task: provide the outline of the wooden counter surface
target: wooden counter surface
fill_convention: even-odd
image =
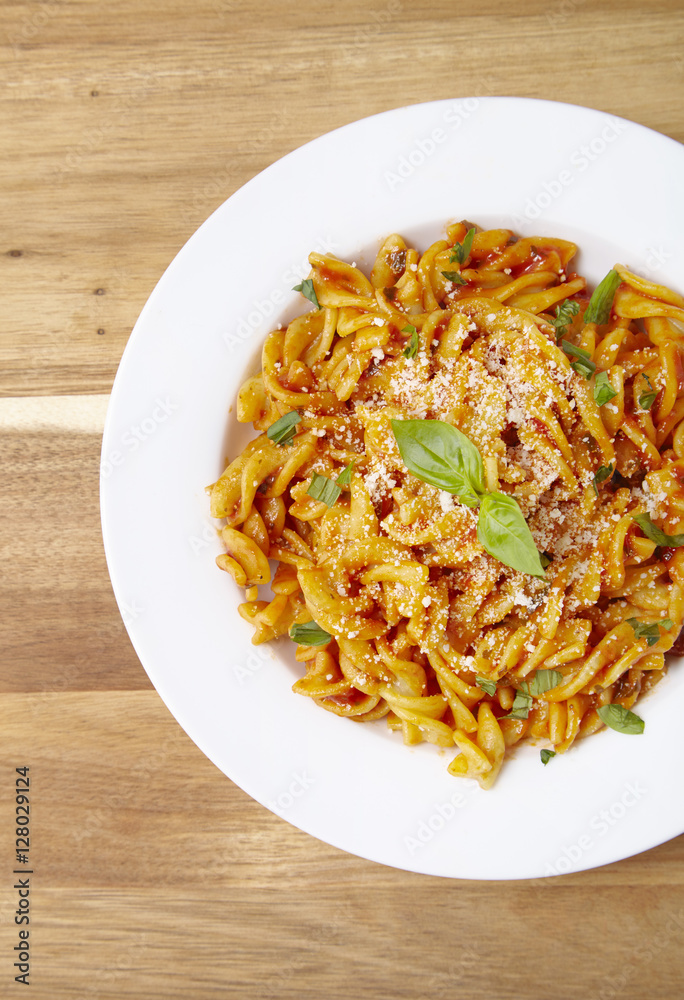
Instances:
[[[684,6],[677,0],[479,2],[471,10],[450,2],[252,4],[242,0],[41,0],[6,0],[0,7],[0,471],[3,495],[0,702],[0,995],[58,998],[284,998],[472,1000],[674,1000],[684,994],[684,836],[616,865],[545,881],[502,883],[448,881],[397,871],[349,856],[300,832],[250,799],[206,759],[169,715],[132,650],[113,597],[102,548],[98,507],[98,461],[107,398],[129,331],[164,268],[204,219],[236,189],[283,154],[337,126],[393,107],[440,98],[503,94],[561,100],[622,115],[684,142]],[[13,875],[15,767],[30,766],[31,821],[30,994],[15,979],[18,892]]]

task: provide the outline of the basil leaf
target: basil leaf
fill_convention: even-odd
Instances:
[[[591,377],[596,367],[593,362],[577,361],[571,363],[571,368],[578,374],[588,381]]]
[[[455,271],[441,271],[441,274],[450,281],[458,285],[466,285],[466,280],[462,277],[460,273]]]
[[[313,620],[303,624],[294,624],[290,627],[289,635],[292,640],[303,645],[314,646],[320,646],[325,645],[332,640],[332,636],[322,628]]]
[[[618,704],[610,704],[602,706],[597,709],[597,713],[604,724],[618,732],[626,734],[643,734],[645,726],[644,720],[634,713]]]
[[[556,751],[544,748],[540,750],[540,758],[543,765],[546,765],[552,757],[556,756]]]
[[[593,396],[595,401],[599,407],[604,405],[617,395],[616,391],[610,383],[607,372],[601,371],[596,374],[593,389]]]
[[[654,390],[651,382],[648,376],[642,372],[642,376],[648,385],[649,391],[641,394],[638,398],[639,407],[643,410],[650,410],[658,394],[657,390]]]
[[[468,230],[464,238],[463,243],[456,242],[452,249],[453,251],[450,257],[450,263],[457,262],[463,266],[470,254],[475,233],[475,227]]]
[[[660,640],[660,628],[670,631],[674,624],[670,619],[666,618],[650,623],[643,622],[633,617],[625,620],[631,625],[636,639],[645,638],[649,647],[654,645]]]
[[[335,481],[338,486],[343,487],[349,487],[351,483],[351,478],[355,461],[352,461],[347,465],[337,477]]]
[[[596,369],[596,365],[591,359],[589,352],[584,349],[577,347],[563,338],[561,343],[562,349],[567,355],[576,357],[579,360],[571,363],[571,367],[588,381]]]
[[[313,279],[305,279],[300,284],[293,286],[293,290],[299,291],[308,299],[312,302],[317,309],[321,308],[317,298],[314,286]]]
[[[584,323],[604,324],[609,320],[616,291],[621,282],[620,275],[612,268],[597,287],[591,297],[583,318]]]
[[[684,533],[673,535],[669,535],[662,531],[658,526],[654,524],[648,512],[634,516],[633,519],[639,526],[646,537],[658,544],[656,545],[676,548],[684,545]]]
[[[600,466],[594,475],[592,482],[597,498],[599,496],[598,485],[613,475],[614,467],[612,463],[608,466]]]
[[[559,671],[548,669],[537,670],[530,682],[529,687],[530,693],[534,696],[538,696],[559,685],[563,679],[563,674]]]
[[[328,478],[315,472],[313,474],[312,481],[307,490],[307,494],[316,500],[325,503],[329,508],[336,502],[341,493],[341,487]]]
[[[540,561],[540,556],[519,505],[513,497],[499,492],[486,494],[482,500],[478,519],[477,536],[480,543],[488,553],[508,566],[521,572],[543,578],[545,574]]]
[[[416,328],[412,324],[407,324],[401,331],[412,334],[409,342],[403,353],[405,357],[410,359],[416,356],[418,349],[418,337]]]
[[[496,692],[497,686],[495,682],[481,675],[477,675],[475,680],[478,687],[480,687],[484,692],[490,696],[494,696]]]
[[[555,318],[550,321],[556,331],[557,344],[567,332],[568,327],[571,323],[573,318],[579,311],[580,307],[577,301],[571,299],[567,299],[561,304],[556,307],[555,314]]]
[[[532,697],[529,692],[528,685],[524,682],[516,692],[511,712],[503,718],[523,719],[527,719],[532,705]]]
[[[457,496],[461,503],[471,507],[478,507],[480,494],[484,492],[484,469],[479,451],[463,433],[448,423],[436,420],[400,420],[392,419],[391,424],[403,462],[412,474],[423,481]]]
[[[267,430],[267,437],[273,442],[282,446],[290,445],[294,436],[296,426],[302,419],[299,413],[295,410],[286,414],[273,423]]]

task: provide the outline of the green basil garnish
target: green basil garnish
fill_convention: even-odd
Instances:
[[[674,624],[670,619],[666,618],[651,623],[647,623],[634,618],[630,618],[625,620],[632,628],[636,639],[645,638],[649,647],[654,645],[660,640],[660,628],[670,631]]]
[[[308,299],[312,302],[317,309],[321,308],[317,298],[314,286],[313,279],[304,279],[300,284],[293,286],[293,290],[299,291]]]
[[[571,322],[573,317],[579,312],[580,307],[577,301],[571,299],[567,299],[561,304],[555,307],[555,318],[550,321],[556,331],[556,336],[557,344],[564,337]]]
[[[418,349],[418,337],[416,328],[412,324],[407,324],[402,330],[402,332],[411,334],[410,340],[403,353],[405,357],[411,359],[416,356]]]
[[[643,410],[650,410],[657,396],[657,390],[654,390],[651,382],[648,376],[642,372],[642,376],[645,380],[648,386],[649,390],[648,392],[643,392],[638,398],[639,407]]]
[[[650,410],[656,398],[657,394],[656,392],[650,392],[648,393],[644,393],[638,397],[639,406],[643,410]]]
[[[502,718],[524,719],[528,718],[530,710],[532,706],[532,698],[527,683],[523,682],[520,689],[516,691],[515,697],[512,707],[511,712]]]
[[[294,410],[286,414],[273,423],[267,430],[267,437],[273,442],[282,446],[290,445],[294,436],[296,426],[302,419],[298,411]]]
[[[684,545],[684,533],[673,535],[669,535],[662,531],[658,526],[654,524],[648,512],[633,517],[633,519],[639,526],[646,537],[653,541],[660,546],[671,547],[676,548]]]
[[[552,757],[556,756],[556,751],[544,748],[540,750],[540,758],[543,765],[546,765]]]
[[[622,280],[616,270],[611,269],[597,287],[591,297],[583,318],[584,323],[604,324],[609,320],[616,291]]]
[[[566,354],[577,358],[577,361],[571,363],[571,367],[579,374],[587,380],[589,380],[596,369],[596,364],[591,360],[590,353],[584,349],[578,347],[564,339],[561,342],[562,349]]]
[[[457,496],[460,502],[470,507],[478,507],[479,495],[485,493],[483,464],[479,451],[463,433],[453,426],[443,421],[433,420],[400,420],[392,419],[391,424],[403,462],[412,474],[423,481]]]
[[[613,475],[614,467],[612,463],[608,466],[600,466],[594,475],[592,482],[597,498],[599,496],[598,485]]]
[[[497,686],[495,682],[481,675],[477,675],[475,679],[477,686],[481,688],[484,692],[490,696],[494,696],[496,692]]]
[[[351,483],[351,478],[355,461],[352,461],[347,465],[337,477],[335,481],[338,486],[343,487],[349,487]]]
[[[452,246],[452,253],[450,257],[450,263],[457,262],[463,266],[470,254],[475,233],[475,227],[468,229],[462,244],[457,242]]]
[[[618,732],[626,734],[643,734],[645,726],[644,720],[634,713],[618,704],[609,704],[598,708],[597,713],[602,721],[608,726]]]
[[[487,493],[484,486],[484,468],[479,451],[465,435],[452,425],[436,420],[392,420],[391,424],[404,464],[411,473],[423,481],[457,496],[462,504],[474,508],[479,506],[477,533],[479,542],[488,553],[513,569],[539,577],[545,576],[533,538],[517,502],[513,497],[499,492]]]
[[[601,371],[596,374],[594,382],[593,393],[593,398],[599,407],[603,406],[617,395],[616,391],[610,383],[607,372]]]
[[[553,688],[557,687],[563,679],[563,674],[559,671],[548,669],[537,670],[530,682],[529,687],[530,693],[534,696],[538,696]]]
[[[321,646],[326,644],[331,641],[332,636],[322,628],[313,620],[303,624],[294,624],[290,627],[289,635],[292,640],[303,645],[314,646]]]
[[[460,285],[466,285],[466,280],[461,276],[459,272],[453,271],[444,271],[444,270],[440,273],[448,280],[455,284]]]
[[[312,481],[307,490],[307,494],[316,500],[324,503],[329,507],[333,506],[341,494],[341,487],[328,478],[315,472],[313,474]]]
[[[532,535],[515,498],[499,492],[485,494],[481,503],[477,528],[477,536],[480,543],[488,553],[510,567],[524,573],[543,578],[545,574]]]

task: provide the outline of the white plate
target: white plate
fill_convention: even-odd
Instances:
[[[114,386],[102,446],[102,516],[108,564],[125,624],[145,669],[172,713],[205,754],[251,796],[304,831],[354,854],[403,869],[444,876],[491,879],[534,877],[594,867],[645,850],[684,831],[684,741],[680,720],[684,694],[684,671],[677,667],[639,707],[647,728],[640,738],[604,731],[542,767],[538,748],[520,748],[505,765],[494,789],[488,792],[445,771],[451,755],[428,745],[409,749],[381,723],[358,726],[325,712],[290,690],[300,671],[289,639],[269,648],[251,646],[251,629],[236,613],[243,594],[213,563],[220,549],[204,492],[249,434],[233,420],[236,391],[246,373],[256,369],[263,337],[280,321],[287,321],[306,305],[291,287],[307,274],[306,256],[313,248],[370,264],[381,239],[395,230],[425,247],[442,233],[444,223],[466,218],[479,224],[574,239],[581,247],[578,270],[596,283],[617,260],[681,291],[684,257],[683,148],[668,138],[608,114],[575,106],[512,98],[471,98],[405,107],[345,126],[287,155],[240,189],[208,219],[173,261],[149,299],[129,341]]]

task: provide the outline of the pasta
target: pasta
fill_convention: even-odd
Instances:
[[[463,221],[421,254],[396,234],[383,241],[369,277],[354,264],[312,252],[310,277],[299,286],[314,308],[267,335],[260,372],[244,382],[237,400],[238,418],[259,432],[210,489],[212,516],[225,520],[218,564],[247,592],[239,614],[254,627],[254,644],[290,634],[304,672],[293,689],[336,715],[362,722],[382,719],[410,745],[425,741],[456,752],[447,769],[490,789],[510,748],[525,738],[543,742],[542,762],[607,724],[625,733],[640,733],[645,724],[631,708],[661,677],[684,620],[684,297],[616,265],[590,298],[585,279],[571,268],[577,247],[564,239],[516,236],[508,229],[481,230]]]

